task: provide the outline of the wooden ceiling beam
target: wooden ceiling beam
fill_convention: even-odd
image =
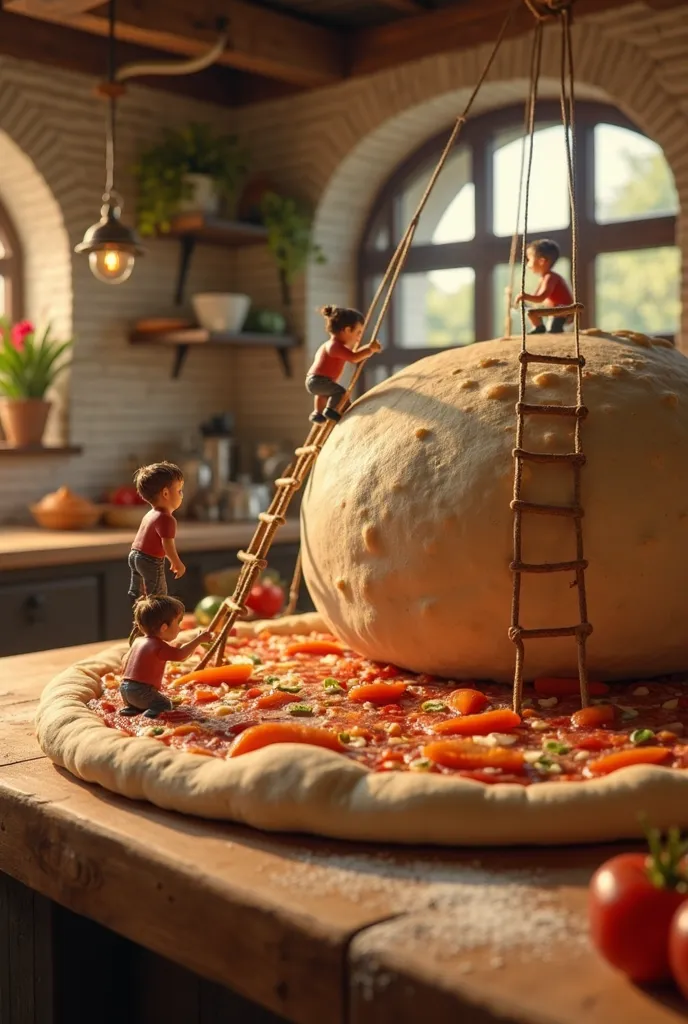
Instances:
[[[382,6],[404,14],[419,14],[427,11],[429,9],[419,0],[376,0]]]
[[[512,4],[512,0],[463,0],[463,3],[356,32],[350,47],[352,59],[347,72],[353,76],[372,74],[402,64],[443,53],[467,49],[494,41],[504,18]],[[622,0],[574,0],[573,7],[574,18],[625,6]],[[531,30],[534,18],[523,3],[513,14],[506,37],[513,37]],[[685,5],[686,0],[644,0],[650,6],[664,10]]]
[[[21,60],[33,61],[45,67],[47,77],[51,67],[101,78],[105,77],[107,65],[107,40],[43,20],[34,20],[0,10],[0,53]],[[225,106],[238,106],[299,91],[294,86],[253,76],[225,67],[214,66],[194,75],[177,77],[154,77],[137,79],[135,83],[151,88]],[[144,62],[169,59],[169,55],[155,50],[121,42],[118,46],[118,56],[122,63]]]
[[[38,18],[57,18],[70,17],[101,5],[102,0],[8,0],[3,6],[10,12],[26,14]]]
[[[119,0],[117,7],[117,38],[126,42],[182,56],[197,56],[207,50],[217,37],[218,23],[224,18],[228,24],[229,42],[218,63],[237,69],[303,87],[315,87],[331,84],[343,78],[343,47],[340,38],[331,30],[300,21],[295,18],[254,6],[244,0]],[[12,4],[32,4],[34,16],[102,36],[108,33],[107,4],[64,16],[55,10],[64,0],[43,0],[3,0],[5,9],[12,9]]]

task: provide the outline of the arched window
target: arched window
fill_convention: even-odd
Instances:
[[[21,247],[18,236],[9,215],[4,206],[0,202],[0,316],[4,316],[14,321],[20,319],[23,313],[23,302],[22,285],[23,271]]]
[[[364,382],[368,387],[415,360],[444,348],[502,336],[505,326],[509,252],[517,217],[523,110],[522,106],[492,112],[468,123],[446,164],[422,216],[382,332],[383,351],[374,360]],[[678,331],[680,308],[680,252],[675,243],[678,199],[670,169],[660,148],[614,108],[594,103],[576,104],[576,179],[578,222],[578,293],[585,307],[582,324],[614,330],[624,328],[671,337]],[[412,216],[448,135],[444,133],[419,149],[395,173],[376,199],[360,249],[360,303],[366,309]],[[561,248],[557,271],[570,275],[570,221],[567,190],[565,141],[557,102],[539,103],[528,218],[528,238],[552,238]],[[515,273],[515,292],[520,290],[520,252]],[[520,332],[520,313],[513,313],[513,333]],[[534,291],[535,282],[528,274],[525,291]]]

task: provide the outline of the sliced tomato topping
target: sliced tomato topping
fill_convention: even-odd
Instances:
[[[270,745],[281,743],[292,743],[312,745],[324,747],[333,751],[341,752],[344,748],[336,735],[323,728],[305,726],[299,723],[271,722],[249,727],[234,740],[229,752],[230,757],[238,756],[261,748]]]
[[[587,771],[594,775],[605,775],[625,767],[640,764],[650,764],[657,765],[662,763],[671,757],[672,752],[668,747],[637,747],[625,750],[620,750],[587,763]]]
[[[520,773],[524,768],[525,763],[523,752],[505,747],[486,747],[473,743],[469,740],[440,740],[426,744],[423,749],[423,756],[445,767],[459,769],[477,770],[487,768],[498,768],[511,773]]]
[[[286,649],[286,655],[290,657],[297,654],[309,654],[316,655],[343,654],[345,649],[342,645],[333,641],[317,640],[311,640],[290,644]]]
[[[447,703],[455,710],[464,715],[470,715],[482,712],[489,702],[489,698],[482,692],[478,690],[469,688],[463,688],[452,691],[447,698]]]
[[[403,696],[407,688],[407,683],[381,682],[357,685],[350,687],[347,695],[349,700],[356,703],[370,702],[374,704],[387,705],[397,701]]]
[[[243,662],[193,671],[172,681],[171,686],[178,687],[190,683],[201,683],[207,686],[218,686],[225,682],[230,685],[243,683],[249,679],[253,672],[253,664]]]
[[[579,729],[598,729],[613,725],[617,716],[617,709],[612,705],[593,705],[588,707],[580,709],[571,716],[571,722],[574,728]]]
[[[507,709],[501,709],[472,715],[460,715],[434,725],[433,731],[441,734],[470,736],[475,735],[487,735],[493,732],[509,732],[521,725],[521,719],[519,715]]]

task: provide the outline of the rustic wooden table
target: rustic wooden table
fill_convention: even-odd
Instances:
[[[93,645],[0,660],[0,910],[0,1022],[12,1024],[77,1024],[86,1005],[89,1024],[218,1024],[232,1020],[246,1024],[402,1024],[432,1020],[433,1024],[489,1024],[669,1024],[688,1019],[688,1009],[672,992],[641,992],[610,970],[587,948],[585,937],[585,887],[591,872],[614,848],[487,850],[378,849],[305,837],[279,836],[179,816],[127,801],[75,780],[43,757],[33,737],[32,717],[40,689],[55,673],[103,646]]]

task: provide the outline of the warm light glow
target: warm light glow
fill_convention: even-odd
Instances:
[[[134,254],[114,247],[109,247],[89,253],[89,263],[92,273],[99,281],[109,284],[117,284],[122,283],[130,277],[134,267],[135,261]]]

